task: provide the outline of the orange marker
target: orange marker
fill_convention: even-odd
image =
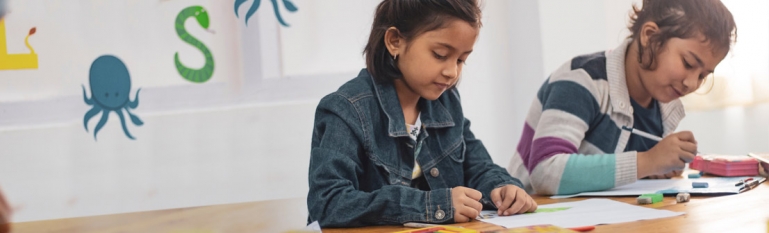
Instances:
[[[438,231],[443,230],[445,230],[445,228],[441,227],[431,227],[433,228],[428,228],[415,231],[411,232],[414,233],[429,233]]]
[[[576,231],[583,232],[591,231],[595,229],[595,226],[581,226],[583,227],[578,227],[568,228],[568,229]]]

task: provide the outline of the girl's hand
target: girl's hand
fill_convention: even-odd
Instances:
[[[482,193],[474,189],[459,186],[451,189],[452,202],[454,210],[454,222],[458,223],[461,222],[468,222],[476,218],[481,212],[483,205],[479,202],[482,197]]]
[[[490,194],[492,200],[498,208],[498,216],[506,216],[530,212],[534,212],[538,207],[535,201],[522,189],[514,185],[507,185],[494,189]]]
[[[697,152],[697,143],[692,133],[688,131],[684,131],[672,134],[666,137],[649,150],[645,152],[637,152],[638,178],[652,175],[667,174],[677,170],[683,170],[686,163],[690,162],[694,159]]]
[[[666,174],[658,175],[653,175],[646,178],[653,179],[667,179],[675,177],[681,176],[683,170],[675,170],[671,172]]]

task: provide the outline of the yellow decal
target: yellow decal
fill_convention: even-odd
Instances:
[[[0,20],[0,70],[30,69],[38,69],[38,59],[37,55],[34,50],[29,43],[29,37],[35,33],[36,28],[30,29],[29,34],[26,36],[25,41],[26,47],[30,50],[30,54],[9,54],[7,50],[6,33],[5,24],[4,20]]]

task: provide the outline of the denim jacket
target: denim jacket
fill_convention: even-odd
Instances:
[[[403,113],[393,83],[376,83],[365,68],[357,76],[321,100],[316,110],[309,171],[309,190],[307,201],[309,212],[308,222],[317,221],[324,227],[348,227],[374,225],[394,225],[408,222],[453,223],[454,210],[451,197],[451,188],[461,186],[472,188],[481,192],[484,209],[496,209],[489,198],[491,190],[509,184],[522,187],[520,181],[510,176],[507,171],[494,163],[480,140],[476,139],[470,129],[470,122],[464,117],[457,88],[452,88],[433,101],[422,99],[418,102],[423,127],[416,141],[408,137]],[[417,159],[430,191],[425,191],[412,187],[412,171],[417,150]]]

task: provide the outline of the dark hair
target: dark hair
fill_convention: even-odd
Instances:
[[[629,38],[633,38],[638,48],[638,60],[643,69],[655,69],[654,64],[658,51],[662,49],[670,38],[679,38],[686,39],[701,35],[705,38],[703,42],[709,42],[714,51],[729,51],[732,45],[736,40],[737,30],[735,22],[731,13],[720,0],[643,0],[642,8],[633,5],[633,13],[630,17],[630,28],[631,34]],[[642,26],[647,22],[655,22],[660,30],[650,37],[647,47],[641,46],[640,37]]]
[[[383,82],[390,81],[402,77],[402,73],[395,63],[395,59],[389,54],[384,41],[385,32],[391,27],[397,28],[400,34],[407,42],[423,33],[445,27],[449,19],[453,18],[465,21],[474,27],[480,27],[481,11],[477,0],[384,0],[377,6],[368,43],[363,52],[366,58],[367,69],[377,82]]]

